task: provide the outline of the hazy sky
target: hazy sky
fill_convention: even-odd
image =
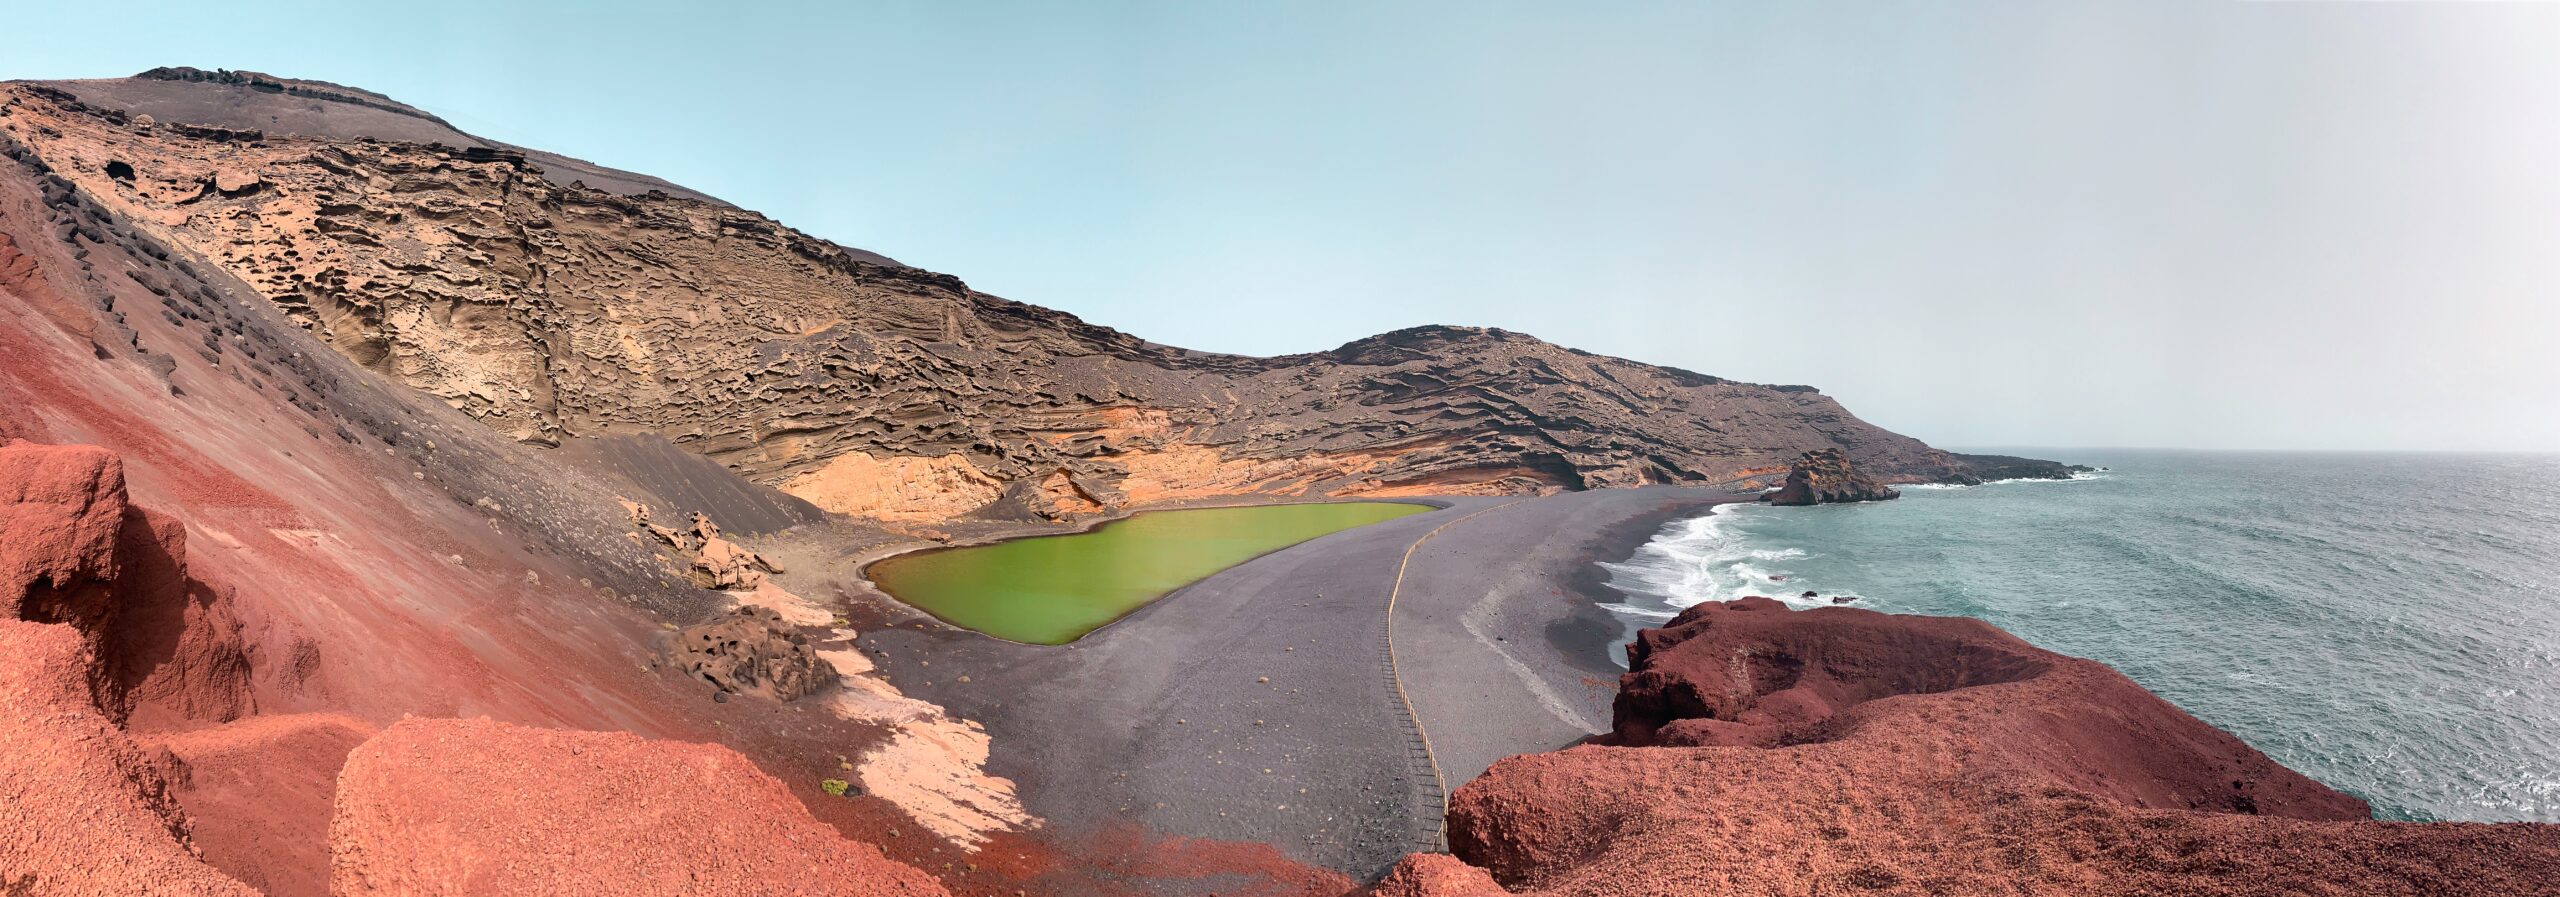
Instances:
[[[1171,344],[1257,354],[1307,351],[1422,322],[1502,326],[1582,348],[1763,382],[1816,384],[1870,421],[1944,445],[2560,449],[2560,3],[2328,2],[1537,4],[1257,3],[549,4],[422,4],[20,4],[0,77],[108,77],[160,65],[243,68],[364,86],[439,113],[470,132],[672,178],[814,233]]]

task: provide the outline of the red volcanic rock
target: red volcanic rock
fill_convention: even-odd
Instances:
[[[114,454],[95,446],[46,446],[19,442],[0,447],[0,617],[90,625],[106,611],[103,583],[116,575],[115,550],[127,509],[122,465]]]
[[[725,746],[646,740],[630,734],[537,729],[482,720],[410,720],[399,722],[351,753],[341,774],[331,830],[332,881],[337,894],[715,894],[944,895],[945,890],[931,878],[817,822],[783,785]]]
[[[1793,462],[1785,483],[1778,491],[1763,496],[1763,500],[1775,505],[1800,506],[1817,504],[1891,500],[1900,497],[1898,492],[1857,471],[1845,453],[1834,447],[1805,452]]]
[[[1500,897],[1507,894],[1484,869],[1470,865],[1454,857],[1440,854],[1414,854],[1402,859],[1378,882],[1358,892],[1358,897]]]
[[[50,446],[19,442],[0,447],[0,616],[70,625],[88,639],[98,662],[85,669],[98,704],[111,720],[122,725],[139,710],[142,724],[171,725],[185,721],[228,721],[250,710],[249,671],[238,620],[225,596],[187,576],[185,527],[177,521],[128,504],[122,464],[114,454],[96,446]]]
[[[0,893],[43,895],[133,894],[250,896],[255,892],[200,861],[190,843],[189,827],[152,760],[95,705],[87,672],[95,665],[87,639],[70,626],[0,618]]]
[[[196,843],[207,863],[273,897],[326,897],[329,893],[328,831],[338,776],[349,752],[379,730],[367,722],[340,714],[319,713],[261,717],[170,735],[160,743],[174,759],[172,785],[177,802],[195,822]]]
[[[2204,724],[2103,664],[2044,651],[1977,619],[1892,615],[1844,607],[1792,612],[1773,599],[1756,597],[1693,607],[1664,628],[1644,631],[1628,648],[1631,672],[1623,678],[1611,740],[1631,746],[1804,745],[1857,737],[1911,740],[1952,729],[1990,744],[1972,764],[2036,782],[2063,785],[2137,807],[2258,813],[2312,819],[2369,819],[2368,806],[2281,766],[2227,733]]]
[[[1888,615],[1846,607],[1793,612],[1766,598],[1697,606],[1632,645],[1610,743],[1506,759],[1453,795],[1448,836],[1454,853],[1515,892],[1546,895],[1845,894],[2303,894],[2512,895],[2560,894],[2560,825],[2372,822],[2363,803],[2292,772],[2096,663],[2040,650],[1976,620]],[[1471,896],[1485,892],[1446,870],[1430,878],[1409,858],[1395,895]]]

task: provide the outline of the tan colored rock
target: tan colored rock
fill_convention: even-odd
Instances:
[[[843,454],[817,469],[781,483],[780,489],[829,511],[890,521],[937,521],[965,514],[995,500],[1002,492],[1002,482],[988,476],[958,454],[935,457],[876,457],[865,452]]]
[[[236,195],[261,186],[262,179],[254,172],[235,168],[224,168],[216,170],[211,183],[218,192],[228,195]]]
[[[765,581],[765,571],[756,554],[715,535],[702,543],[692,562],[692,569],[702,579],[707,587],[722,590],[752,590]]]

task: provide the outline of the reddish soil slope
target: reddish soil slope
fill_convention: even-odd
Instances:
[[[1845,607],[1793,612],[1766,598],[1695,607],[1630,647],[1634,670],[1624,678],[1612,743],[1507,759],[1455,795],[1449,821],[1452,850],[1492,879],[1469,875],[1444,857],[1410,857],[1375,893],[1405,895],[1527,894],[1558,895],[1829,894],[2553,894],[2560,888],[2560,825],[2375,823],[2361,802],[2306,779],[2159,699],[2103,665],[2040,650],[1976,620],[1893,616]]]
[[[339,895],[590,893],[608,894],[757,893],[875,897],[944,895],[944,889],[925,873],[885,858],[876,847],[854,844],[812,818],[784,786],[735,753],[718,746],[650,741],[626,734],[533,729],[481,720],[405,720],[354,751],[342,775],[330,837],[334,888]]]
[[[726,747],[468,721],[404,721],[378,737],[365,721],[328,713],[228,721],[248,704],[248,667],[239,624],[226,613],[185,612],[204,591],[184,563],[184,529],[129,504],[122,462],[96,446],[0,445],[0,882],[13,894],[253,894],[391,893],[694,893],[703,890],[852,895],[944,895],[931,877],[817,822],[784,786]],[[173,722],[204,724],[145,747],[124,726],[137,705],[157,708]]]

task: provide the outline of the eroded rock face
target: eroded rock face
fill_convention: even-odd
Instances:
[[[947,892],[921,870],[887,859],[875,846],[851,842],[819,821],[779,782],[724,746],[646,740],[629,734],[537,729],[482,720],[409,720],[397,723],[350,753],[340,778],[330,835],[333,889],[338,895],[477,894],[799,894],[862,897],[926,897]]]
[[[432,394],[517,439],[548,444],[570,436],[649,432],[832,510],[893,520],[930,520],[968,513],[1058,519],[1146,503],[1251,493],[1314,494],[1511,493],[1728,479],[1778,469],[1808,448],[1839,447],[1880,478],[1943,479],[1968,476],[1963,461],[1859,420],[1810,387],[1765,386],[1581,353],[1501,330],[1427,326],[1360,340],[1328,352],[1255,359],[1184,351],[971,290],[962,281],[814,239],[750,212],[665,193],[589,189],[539,159],[424,145],[433,117],[345,87],[267,78],[300,103],[255,135],[226,118],[238,102],[265,102],[253,76],[176,72],[148,79],[0,86],[0,128],[97,201],[238,275],[351,359]]]
[[[831,671],[794,627],[771,608],[742,606],[715,620],[679,631],[673,646],[677,664],[689,675],[728,693],[755,695],[777,701],[787,701],[815,692],[828,681]]]
[[[2560,826],[2527,824],[2375,823],[2362,802],[2308,780],[2170,705],[2103,665],[2040,650],[1974,619],[1893,616],[1843,607],[1796,612],[1771,599],[1698,605],[1632,645],[1610,743],[1506,759],[1452,796],[1450,847],[1514,893],[1548,895],[1836,894],[2544,894],[2560,875]],[[1399,894],[1478,895],[1482,883],[1412,867]]]
[[[235,629],[214,628],[201,614],[190,618],[182,527],[128,505],[121,461],[103,448],[16,443],[0,446],[0,892],[38,894],[122,894],[248,895],[254,892],[202,862],[165,775],[176,767],[165,754],[147,751],[123,730],[141,694],[177,700],[150,706],[178,718],[229,719],[247,704],[246,669]]]
[[[1801,506],[1818,504],[1892,500],[1899,497],[1899,492],[1860,472],[1846,455],[1837,449],[1821,449],[1807,452],[1794,461],[1781,488],[1775,492],[1764,495],[1762,499],[1774,505]]]
[[[122,463],[114,454],[96,446],[52,446],[18,442],[0,446],[0,617],[64,625],[81,635],[97,662],[83,667],[100,710],[114,723],[172,724],[228,721],[250,710],[249,666],[229,597],[187,576],[185,526],[128,503]]]

